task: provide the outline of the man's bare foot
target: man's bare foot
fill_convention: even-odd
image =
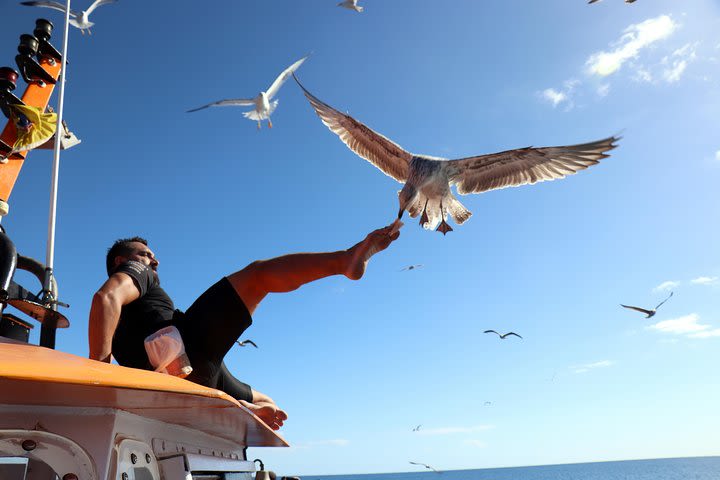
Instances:
[[[397,221],[386,227],[371,232],[364,240],[347,250],[349,260],[344,275],[353,280],[358,280],[364,275],[367,264],[370,258],[375,254],[385,249],[394,241],[399,237],[399,228],[402,224]]]
[[[259,402],[255,404],[240,399],[240,403],[247,408],[271,428],[274,430],[278,430],[283,425],[284,421],[288,418],[287,414],[273,403],[267,402]]]

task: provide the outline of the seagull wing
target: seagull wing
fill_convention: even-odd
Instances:
[[[653,313],[653,311],[634,306],[630,306],[621,304],[620,305],[625,308],[630,309],[649,315]]]
[[[344,142],[351,150],[377,167],[387,175],[402,183],[408,179],[409,167],[412,155],[401,147],[384,136],[376,132],[353,118],[334,109],[314,96],[300,84],[299,80],[293,75],[297,83],[301,87],[312,106],[324,124]]]
[[[193,109],[187,111],[186,113],[194,112],[200,110],[210,107],[221,106],[255,106],[254,99],[226,99],[215,102]]]
[[[249,344],[256,348],[258,348],[258,346],[251,340],[246,340],[241,343],[245,344]]]
[[[515,333],[516,332],[509,332],[504,335],[506,337],[512,335],[513,335],[521,339],[522,339],[522,335],[521,337],[520,335]]]
[[[276,78],[272,84],[268,89],[266,93],[268,100],[272,99],[277,93],[282,85],[286,82],[308,57],[306,56],[299,60],[294,63],[286,69]]]
[[[58,2],[46,0],[33,0],[31,1],[27,1],[19,2],[23,5],[28,6],[34,6],[50,8],[60,11],[64,13],[66,10],[65,5]],[[76,17],[78,13],[71,9],[71,16]]]
[[[437,472],[439,473],[440,471],[431,466],[427,464],[417,462],[413,462],[411,461],[408,463],[415,465],[422,466],[427,469],[429,469],[435,472]]]
[[[655,311],[656,310],[668,300],[672,297],[674,292],[671,292],[669,296],[655,307]]]
[[[498,335],[499,337],[500,335],[497,331],[493,330],[485,330],[484,333],[494,333]]]
[[[609,156],[606,152],[616,147],[615,143],[620,138],[611,137],[590,143],[568,146],[535,148],[531,147],[449,161],[452,183],[456,183],[459,194],[477,193],[514,186],[529,184],[549,180],[559,179],[595,164]]]
[[[91,6],[86,10],[86,12],[88,16],[98,7],[107,4],[114,3],[118,0],[95,0]]]

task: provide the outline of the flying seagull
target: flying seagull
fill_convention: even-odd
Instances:
[[[444,234],[452,229],[445,219],[450,215],[458,225],[464,223],[472,214],[455,197],[450,187],[455,184],[459,194],[480,193],[497,189],[563,178],[586,168],[609,156],[606,152],[614,148],[618,138],[614,137],[579,145],[537,148],[531,147],[490,154],[451,160],[410,153],[386,137],[374,131],[348,114],[344,114],[318,99],[302,86],[297,77],[293,75],[323,123],[345,143],[353,152],[373,164],[387,175],[404,184],[399,194],[399,220],[406,209],[412,218],[420,216],[420,223],[425,229],[436,229]]]
[[[422,463],[417,462],[409,461],[410,464],[426,467],[424,468],[429,469],[437,473],[441,473],[442,472],[429,465]]]
[[[248,345],[252,345],[253,347],[258,348],[258,346],[251,340],[244,340],[242,341],[236,341],[236,342],[239,346],[244,347]]]
[[[484,333],[493,333],[497,334],[500,338],[500,339],[504,339],[509,336],[512,335],[522,339],[523,338],[519,335],[513,332],[509,332],[504,334],[501,334],[494,330],[485,330]]]
[[[210,107],[223,106],[254,106],[253,110],[247,112],[243,112],[243,117],[257,121],[257,128],[260,129],[262,120],[268,120],[268,127],[272,129],[272,123],[270,116],[274,111],[278,104],[279,100],[271,101],[285,81],[296,71],[307,58],[307,55],[291,65],[280,74],[266,91],[261,91],[256,97],[249,99],[227,99],[218,101],[193,109],[186,111],[190,113]]]
[[[71,9],[69,23],[80,30],[83,35],[86,29],[90,35],[91,33],[90,27],[94,26],[94,23],[89,21],[89,16],[99,6],[115,2],[118,0],[95,0],[87,10],[83,10],[79,12]],[[51,8],[65,13],[66,9],[65,5],[55,1],[45,0],[33,0],[31,1],[24,1],[20,4],[27,6],[34,6]]]
[[[422,425],[423,424],[420,424],[418,425],[411,430],[414,432],[415,432],[419,431]]]
[[[358,1],[359,0],[345,0],[340,3],[337,4],[337,6],[342,7],[348,9],[354,10],[359,13],[364,11],[364,7],[360,6],[357,5]]]
[[[664,300],[658,304],[655,308],[651,310],[645,309],[639,307],[626,305],[621,304],[622,307],[640,312],[646,314],[646,318],[650,318],[655,315],[658,308],[665,303],[668,299],[672,297],[674,292],[671,292],[669,296]]]
[[[416,265],[411,265],[403,268],[399,271],[407,271],[417,269],[423,267],[423,265],[422,264],[418,264]]]

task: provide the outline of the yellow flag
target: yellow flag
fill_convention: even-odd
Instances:
[[[22,105],[10,105],[12,119],[17,131],[17,138],[13,146],[13,152],[16,152],[33,149],[45,143],[55,134],[57,126],[57,117],[56,113],[46,113],[37,107]]]

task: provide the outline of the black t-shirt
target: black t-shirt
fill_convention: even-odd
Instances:
[[[125,366],[152,370],[144,346],[144,339],[158,330],[171,324],[175,310],[173,302],[164,290],[160,287],[160,283],[156,273],[149,267],[137,261],[129,261],[117,267],[112,273],[122,272],[130,276],[140,292],[140,297],[134,301],[122,307],[120,321],[113,337],[112,352],[118,363]]]

